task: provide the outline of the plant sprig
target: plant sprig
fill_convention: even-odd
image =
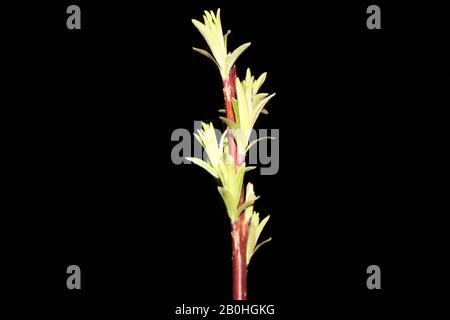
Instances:
[[[245,254],[247,266],[256,251],[265,243],[271,240],[270,238],[258,244],[259,238],[270,216],[265,217],[261,222],[258,214],[253,208],[255,201],[259,198],[254,193],[252,184],[248,183],[244,191],[244,174],[255,167],[246,167],[245,158],[248,150],[259,141],[271,137],[264,137],[250,142],[251,132],[260,114],[267,113],[265,106],[276,94],[260,93],[259,90],[267,78],[267,73],[263,73],[256,80],[249,69],[247,69],[245,78],[241,81],[238,77],[233,84],[236,96],[232,98],[232,106],[235,120],[225,117],[219,117],[228,127],[218,141],[213,124],[202,123],[202,128],[198,130],[195,136],[205,150],[208,157],[207,161],[197,158],[186,158],[209,172],[218,181],[218,190],[223,200],[232,225],[238,225],[238,220],[242,213],[246,229],[246,250]],[[216,14],[212,11],[205,11],[203,17],[203,23],[193,18],[192,22],[201,34],[208,45],[210,52],[205,50],[193,47],[193,49],[213,61],[218,68],[223,81],[230,81],[230,72],[239,56],[250,46],[250,42],[243,44],[233,51],[228,53],[227,42],[230,31],[223,35],[219,8]],[[245,160],[242,162],[232,156],[228,147],[230,138],[234,140],[237,150],[236,155]]]

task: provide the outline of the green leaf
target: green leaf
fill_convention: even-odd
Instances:
[[[246,261],[247,265],[248,265],[251,259],[254,249],[256,246],[256,240],[257,242],[256,235],[256,231],[259,221],[259,214],[255,212],[251,215],[249,226],[249,227],[246,250]]]
[[[260,235],[262,232],[264,228],[270,217],[270,215],[269,215],[265,217],[258,225],[256,236],[256,240],[258,240]]]
[[[248,105],[246,97],[246,93],[244,89],[243,83],[241,82],[239,78],[236,78],[236,91],[238,103],[238,110],[240,122],[240,128],[245,129],[243,130],[248,129],[249,119]]]
[[[223,200],[226,207],[227,213],[232,223],[235,223],[238,217],[237,216],[237,210],[234,199],[230,192],[225,189],[222,187],[218,186],[218,190],[221,195]]]
[[[223,153],[224,144],[227,144],[228,143],[227,136],[228,129],[226,129],[221,136],[220,140],[219,141],[219,145],[218,149],[220,153],[221,151],[223,155]]]
[[[203,146],[203,142],[199,135],[196,133],[193,134],[196,140]]]
[[[229,35],[231,32],[229,29],[226,34],[224,36],[224,42],[225,48],[227,51],[227,39]]]
[[[253,85],[253,94],[256,95],[256,94],[259,90],[262,85],[265,81],[267,76],[267,72],[262,73],[260,76],[255,82]]]
[[[266,243],[270,242],[272,239],[271,237],[267,239],[258,244],[253,251],[252,256],[253,256],[260,247]]]
[[[258,249],[264,244],[272,240],[270,238],[257,245],[258,240],[266,224],[270,217],[270,214],[259,223],[259,214],[255,212],[252,214],[250,222],[248,238],[247,243],[247,266],[251,259],[251,258]]]
[[[260,141],[267,139],[275,140],[275,138],[274,137],[266,136],[264,137],[263,137],[253,140],[247,147],[245,151],[246,152],[251,149],[254,145]]]
[[[220,67],[221,70],[222,68],[223,70],[226,57],[224,55],[225,53],[220,50],[220,44],[216,38],[216,37],[208,27],[200,22],[192,18],[192,22],[194,25],[202,35],[205,40],[207,43],[217,63]]]
[[[245,201],[249,201],[252,200],[256,201],[256,196],[254,192],[253,184],[249,182],[248,182],[246,187],[245,196]],[[246,208],[244,212],[245,222],[248,224],[253,213],[253,205],[251,205]]]
[[[245,166],[240,166],[242,167],[239,167],[237,174],[236,172],[237,186],[237,202],[239,202],[240,195],[242,191],[242,189],[244,177],[246,170],[245,171]]]
[[[259,105],[260,102],[265,99],[268,95],[268,93],[259,93],[255,95],[254,94],[253,101],[253,105],[255,106]]]
[[[220,70],[220,67],[213,56],[207,51],[205,50],[193,47],[193,50],[205,56],[213,62],[214,62],[214,63]]]
[[[236,210],[240,213],[244,211],[246,209],[254,204],[256,200],[257,200],[261,197],[257,196],[253,199],[249,199],[251,200],[245,202],[240,206],[238,206],[240,207]]]
[[[252,118],[253,116],[253,122],[251,125],[251,127],[253,127],[259,115],[259,114],[270,99],[272,99],[275,95],[275,93],[265,98],[257,105],[253,111]]]
[[[225,117],[220,116],[219,118],[231,129],[239,129],[239,128],[236,123]]]
[[[247,172],[253,170],[257,168],[256,166],[246,166],[245,168],[245,172]]]
[[[220,15],[220,8],[218,8],[215,17],[213,11],[211,11],[211,13],[216,30],[217,35],[222,37],[223,41],[219,41],[221,44],[223,52],[225,52],[226,54],[225,36],[223,36],[223,32],[222,27]]]
[[[232,100],[232,104],[237,126],[240,127],[240,118],[238,104],[238,102],[233,96]]]
[[[191,157],[186,157],[186,159],[199,166],[207,171],[214,177],[217,179],[218,177],[213,167],[208,163],[200,159]]]
[[[249,42],[240,46],[232,52],[232,53],[228,55],[227,60],[227,69],[228,67],[227,74],[228,74],[238,57],[252,44]]]

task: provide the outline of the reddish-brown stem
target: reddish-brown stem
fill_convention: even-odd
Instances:
[[[246,256],[246,246],[248,234],[248,228],[243,214],[241,214],[236,222],[237,223],[232,224],[232,261],[233,283],[233,300],[247,300],[247,279]]]
[[[236,68],[237,67],[233,66],[229,74],[228,78],[223,80],[223,90],[225,103],[226,117],[233,122],[235,122],[235,117],[233,108],[232,99],[236,97],[235,85],[236,77]],[[235,160],[235,165],[237,170],[237,147],[231,132],[228,132],[228,142],[230,154],[232,155]]]
[[[248,226],[242,213],[240,213],[236,222],[232,223],[232,257],[233,293],[233,300],[247,300],[247,279],[246,256],[246,247],[248,235]],[[228,78],[223,80],[223,90],[225,103],[226,115],[229,120],[235,122],[235,116],[233,108],[232,99],[236,97],[235,80],[236,82],[236,67],[233,66],[229,74]],[[228,138],[229,150],[235,161],[235,166],[236,170],[245,163],[245,159],[240,158],[238,154],[237,146],[231,132],[228,132]],[[244,188],[242,188],[240,197],[239,206],[243,204],[245,199]]]

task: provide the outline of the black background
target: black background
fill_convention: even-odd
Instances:
[[[269,72],[263,91],[278,93],[268,106],[270,114],[259,120],[258,128],[280,128],[280,170],[276,176],[261,176],[256,172],[248,174],[260,198],[255,208],[264,215],[272,215],[263,237],[272,236],[274,240],[255,255],[249,268],[249,298],[274,300],[301,295],[359,295],[438,294],[446,286],[445,265],[442,260],[444,215],[448,212],[448,116],[449,52],[445,45],[449,38],[449,20],[441,2],[413,1],[377,2],[382,11],[382,30],[366,29],[366,9],[372,2],[316,2],[312,4],[276,1],[268,4],[255,1],[233,3],[229,1],[163,2],[73,2],[21,3],[4,8],[6,25],[3,30],[6,76],[0,119],[3,164],[0,169],[2,257],[2,290],[8,294],[95,295],[146,295],[167,298],[228,299],[231,295],[231,252],[228,220],[213,178],[193,165],[175,166],[171,160],[171,132],[178,127],[193,131],[193,120],[213,121],[219,127],[217,110],[223,102],[219,73],[211,63],[191,50],[192,46],[206,48],[206,44],[189,20],[201,18],[203,10],[221,7],[224,30],[231,29],[230,48],[251,40],[252,46],[238,59],[238,74],[241,78],[248,66],[254,73]],[[366,267],[374,263],[382,267],[382,291],[366,290]],[[76,292],[66,289],[66,268],[73,263],[82,269],[82,291]],[[66,7],[78,3],[82,13],[82,30],[66,29]]]

